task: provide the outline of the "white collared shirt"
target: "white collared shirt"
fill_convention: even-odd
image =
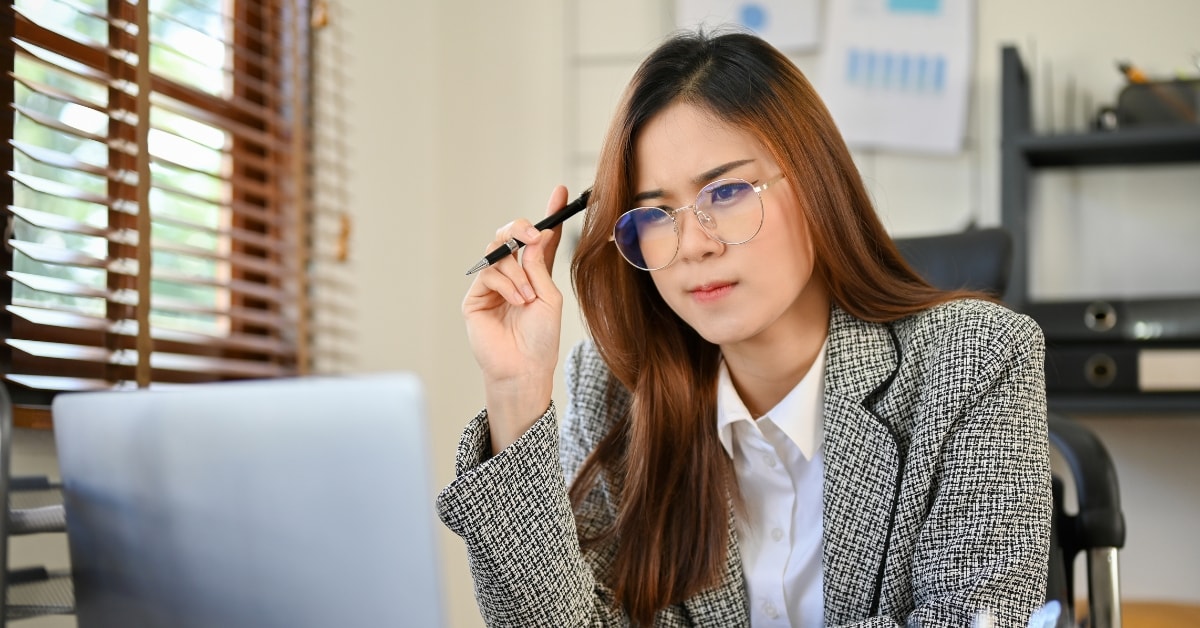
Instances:
[[[752,627],[823,627],[822,514],[824,377],[827,347],[823,346],[808,373],[772,410],[755,421],[739,397],[724,361],[720,367],[717,396],[719,437],[727,453],[731,456],[746,512],[739,518],[738,539],[747,584]]]

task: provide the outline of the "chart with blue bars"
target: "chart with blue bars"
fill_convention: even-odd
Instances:
[[[962,149],[972,64],[975,0],[835,0],[824,5],[828,15],[823,55],[820,60],[819,90],[849,146],[858,149],[882,149],[953,155]]]
[[[893,90],[903,92],[941,94],[946,88],[946,70],[947,62],[945,54],[873,49],[850,45],[845,51],[844,67],[846,84],[854,88]],[[943,0],[886,0],[885,5],[886,12],[894,15],[925,16],[933,17],[941,14]]]
[[[845,81],[847,85],[858,88],[892,90],[906,92],[940,94],[946,89],[946,56],[940,53],[898,52],[851,47],[846,50],[845,69]]]

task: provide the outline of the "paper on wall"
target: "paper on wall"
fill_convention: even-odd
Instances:
[[[947,154],[959,152],[963,146],[974,45],[974,0],[839,0],[829,3],[826,33],[827,44],[821,56],[818,86],[849,146],[860,149],[885,149]]]
[[[748,28],[780,49],[786,51],[796,51],[814,48],[818,42],[818,30],[820,18],[818,0],[758,0],[748,1],[726,0],[676,0],[676,23],[679,28],[694,29],[702,25],[709,32],[720,25],[729,24]]]

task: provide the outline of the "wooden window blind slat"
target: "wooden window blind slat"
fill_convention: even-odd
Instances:
[[[39,325],[96,331],[107,331],[118,326],[120,321],[110,322],[109,319],[42,307],[35,307],[10,305],[5,308],[10,313],[28,322]]]
[[[235,308],[222,309],[204,306],[180,300],[163,298],[158,300],[154,306],[156,311],[167,313],[217,316],[239,321],[245,324],[261,327],[270,331],[276,332],[294,327],[294,321],[282,315],[263,309]]]
[[[150,366],[155,369],[175,371],[189,371],[201,373],[216,373],[227,376],[250,378],[282,377],[290,373],[283,367],[269,362],[208,357],[155,352],[150,355]]]
[[[28,18],[24,12],[13,7],[15,37],[22,42],[31,43],[38,47],[73,61],[77,64],[96,71],[96,76],[101,77],[105,75],[105,68],[110,59],[124,63],[137,60],[131,58],[133,52],[116,48],[110,48],[102,43],[79,37],[73,33],[59,32],[49,29]],[[28,50],[29,46],[22,46]]]
[[[8,374],[5,379],[27,388],[51,392],[79,392],[130,389],[134,387],[103,380],[72,377],[52,376],[40,376],[20,374]]]
[[[166,271],[155,270],[151,277],[156,281],[165,281],[183,286],[202,287],[213,287],[248,296],[264,301],[279,304],[286,303],[292,296],[285,290],[262,283],[236,279],[225,280],[219,279],[209,279]]]
[[[232,135],[246,140],[266,149],[281,149],[286,146],[280,139],[272,136],[269,131],[251,126],[245,120],[252,119],[266,125],[274,120],[274,115],[258,105],[247,105],[240,101],[230,101],[219,107],[205,107],[210,104],[209,97],[178,87],[163,95],[172,97],[154,98],[155,105],[165,111],[170,112],[228,130]]]
[[[9,213],[36,227],[71,234],[104,238],[116,242],[120,242],[131,237],[60,215],[22,207],[10,206],[7,209]],[[124,232],[130,234],[136,239],[136,232]],[[135,239],[132,243],[137,243]]]
[[[9,278],[35,291],[66,296],[92,298],[97,298],[126,305],[137,305],[137,292],[128,290],[111,290],[56,277],[51,277],[15,271],[7,271]]]
[[[74,345],[54,342],[14,339],[7,339],[7,345],[33,357],[81,362],[124,365],[128,366],[136,364],[138,359],[137,352],[125,349],[113,350],[101,347]]]
[[[295,245],[266,234],[239,228],[212,227],[186,219],[163,215],[154,215],[153,223],[194,232],[199,235],[208,235],[259,248],[269,253],[287,255]],[[135,246],[138,240],[136,231],[128,230],[114,230],[97,233],[96,228],[80,222],[46,213],[19,207],[10,207],[9,211],[38,226],[44,228],[67,232],[74,232],[84,235],[99,235],[107,237],[110,241]]]
[[[33,242],[10,239],[7,243],[18,251],[33,259],[47,264],[51,264],[87,268],[117,268],[129,266],[131,262],[136,263],[135,261],[121,258],[110,260],[106,258],[92,256],[75,249],[50,246]],[[136,268],[132,269],[136,272]]]
[[[189,63],[206,70],[218,72],[226,77],[246,82],[248,86],[274,97],[278,97],[277,91],[272,83],[261,79],[253,74],[238,71],[227,63],[220,67],[205,66],[203,60],[187,50],[170,45],[152,36],[151,42],[158,46],[159,50],[167,51]],[[216,38],[210,38],[214,42],[231,51],[242,52],[244,57],[253,57],[257,58],[260,56],[231,45]],[[169,79],[175,78],[169,75],[156,74],[164,78]],[[253,59],[247,59],[247,63],[254,63]]]
[[[18,251],[32,259],[47,264],[84,268],[103,269],[113,273],[132,276],[138,274],[138,263],[136,259],[124,258],[101,258],[73,249],[63,248],[16,240],[9,240],[9,244]],[[280,304],[288,299],[288,292],[267,284],[240,280],[207,279],[199,275],[153,269],[151,276],[155,281],[166,281],[187,286],[201,286],[216,287]],[[280,276],[285,270],[277,264],[263,265],[256,263],[253,267],[241,264],[265,275]]]
[[[158,245],[156,240],[156,244],[152,247],[155,251],[172,253],[201,259],[218,260],[228,261],[242,268],[272,277],[281,277],[287,271],[277,261],[273,261],[269,258],[247,255],[239,253],[225,253],[188,245],[163,243]]]
[[[127,305],[138,305],[138,293],[129,289],[112,289],[90,286],[80,282],[33,274],[10,270],[7,274],[9,279],[17,282],[33,291],[62,295],[62,297],[75,297],[97,299],[103,299],[116,304]],[[13,299],[13,303],[17,303],[17,299]]]
[[[123,140],[110,140],[103,136],[85,131],[50,118],[22,106],[14,105],[14,110],[37,125],[61,133],[65,136],[94,142],[106,146],[111,151],[123,152],[129,156],[136,154],[136,148]]]
[[[151,332],[155,339],[175,346],[174,354],[206,354],[216,347],[238,350],[247,353],[278,358],[288,358],[294,355],[292,349],[282,339],[244,334],[233,334],[222,337],[172,329],[156,328]],[[71,315],[63,312],[47,311],[40,308],[17,306],[10,306],[8,311],[30,324],[107,333],[126,336],[136,336],[137,328],[135,321],[122,321],[112,325],[105,319],[83,315]],[[76,343],[75,347],[100,347],[100,343],[82,344]],[[67,359],[55,353],[53,357]]]
[[[103,115],[104,105],[75,93],[40,82],[13,74],[9,77],[34,93],[66,103],[74,104],[88,108],[94,111],[99,115]],[[44,116],[35,111],[23,108],[19,105],[13,105],[17,108],[26,110],[22,112],[31,117],[40,118],[47,121],[47,126],[61,124],[58,120]]]
[[[210,234],[220,237],[229,239],[238,243],[262,249],[267,252],[283,255],[287,254],[295,246],[265,234],[234,227],[226,228],[213,228],[183,219],[161,216],[154,216],[154,222],[202,233]]]
[[[139,272],[137,259],[125,258],[104,258],[87,255],[83,252],[14,240],[9,240],[13,248],[38,262],[81,268],[103,269],[113,274],[137,276]],[[154,269],[150,275],[153,280],[171,282],[183,286],[200,286],[220,288],[252,297],[279,303],[288,299],[288,293],[282,289],[254,281],[209,279],[203,276],[180,273],[168,270]],[[72,288],[73,295],[81,295]]]
[[[282,377],[288,372],[281,366],[268,362],[156,352],[150,354],[149,368],[170,371],[180,371],[243,377]],[[125,366],[139,365],[138,353],[131,349],[113,349],[40,341],[9,339],[5,342],[9,347],[35,358],[60,361]]]
[[[39,146],[16,140],[10,140],[9,145],[29,158],[47,165],[62,169],[73,170],[94,175],[116,178],[120,177],[121,173],[112,171],[104,167],[89,163],[62,152],[43,148]]]
[[[168,22],[211,39],[228,48],[237,58],[245,63],[269,68],[271,61],[270,57],[257,51],[255,47],[238,44],[237,39],[222,35],[217,33],[233,33],[232,24],[223,20],[222,27],[216,32],[205,31],[168,12],[156,11],[151,9],[151,18]],[[244,22],[240,22],[238,30],[238,36],[259,39],[270,36]],[[157,43],[174,48],[171,44],[158,41],[152,35],[152,43]],[[205,60],[197,59],[198,63]]]
[[[117,201],[109,197],[80,189],[71,185],[33,175],[10,171],[9,175],[13,181],[30,190],[47,196],[105,206],[113,204]]]
[[[177,345],[193,345],[201,349],[218,347],[283,357],[294,355],[294,348],[278,337],[236,333],[221,336],[160,327],[152,329],[151,333],[156,339],[171,342]],[[113,320],[97,316],[70,312],[42,307],[11,305],[6,308],[9,313],[32,325],[63,328],[128,336],[137,334],[137,325],[135,320]]]
[[[249,47],[258,48],[275,41],[271,33],[240,18],[240,11],[227,12],[216,10],[211,6],[202,4],[193,0],[177,0],[180,5],[184,5],[192,9],[201,16],[206,15],[213,17],[221,21],[225,30],[241,34]],[[157,15],[165,13],[161,8],[155,8],[162,0],[153,0],[151,4],[151,13]],[[269,6],[265,3],[255,5],[268,11]]]
[[[66,296],[102,299],[112,303],[130,306],[138,306],[138,292],[131,290],[111,290],[56,278],[9,271],[8,276],[15,281],[36,291]],[[282,329],[288,326],[289,320],[283,316],[272,311],[243,308],[232,308],[222,309],[174,298],[162,297],[155,300],[153,308],[165,312],[187,314],[200,314],[226,317],[277,329]]]
[[[176,110],[185,115],[191,115],[198,119],[222,120],[233,131],[253,138],[257,142],[267,148],[279,148],[287,144],[279,138],[268,133],[259,132],[254,125],[278,115],[264,103],[238,97],[220,99],[187,86],[174,83],[156,77],[153,83],[154,93],[163,95],[161,108],[171,110]],[[192,109],[180,110],[184,107]]]
[[[273,197],[278,193],[276,189],[268,183],[246,177],[234,175],[232,176],[215,173],[176,162],[160,156],[151,155],[152,164],[175,170],[211,177],[215,183],[227,183],[263,197]]]

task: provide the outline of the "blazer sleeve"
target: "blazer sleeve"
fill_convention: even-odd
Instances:
[[[438,514],[446,526],[465,541],[479,608],[487,626],[627,626],[628,620],[613,606],[611,593],[596,579],[592,565],[581,553],[559,454],[559,439],[555,404],[518,440],[491,458],[486,409],[473,419],[462,434],[456,459],[456,477],[437,497]],[[568,367],[568,382],[577,381],[575,353]],[[587,419],[568,416],[564,423]]]
[[[916,542],[913,558],[913,585],[916,607],[907,623],[929,628],[968,625],[979,612],[990,613],[997,628],[1024,628],[1032,612],[1045,602],[1052,505],[1044,376],[1044,342],[1039,328],[1025,316],[1013,316],[1014,323],[984,346],[973,395],[974,401],[946,435],[940,459],[941,479]]]

